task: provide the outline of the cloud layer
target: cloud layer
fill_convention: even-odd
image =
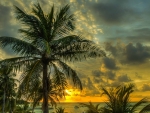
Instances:
[[[92,40],[104,48],[107,54],[107,57],[99,59],[92,59],[84,61],[78,63],[70,64],[74,69],[78,72],[86,92],[84,96],[94,96],[100,93],[100,87],[103,85],[107,87],[116,86],[120,84],[135,83],[137,86],[138,91],[150,91],[150,85],[148,84],[150,80],[149,75],[150,71],[149,70],[150,65],[149,61],[150,57],[150,43],[149,45],[150,37],[150,20],[149,22],[150,14],[150,9],[149,11],[150,4],[150,0],[112,0],[52,0],[39,0],[40,3],[45,12],[48,12],[53,3],[58,9],[66,4],[70,4],[71,10],[69,11],[74,13],[76,18],[76,32],[74,33],[81,35],[87,39]],[[13,5],[15,5],[31,14],[31,8],[35,2],[36,4],[38,0],[6,0],[4,1],[0,1],[0,14],[3,14],[0,18],[0,36],[7,36],[20,37],[17,31],[21,26],[19,22],[15,19],[15,15]],[[8,48],[0,50],[0,59],[11,57],[13,54],[12,50]]]

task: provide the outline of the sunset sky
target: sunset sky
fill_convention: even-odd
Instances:
[[[13,5],[15,5],[31,14],[31,7],[38,1],[41,5],[45,12],[48,12],[53,4],[54,4],[57,9],[67,4],[70,4],[70,11],[75,14],[76,20],[76,29],[75,33],[81,35],[87,39],[92,40],[98,45],[107,53],[107,57],[103,58],[91,59],[85,61],[73,63],[68,63],[72,68],[76,70],[82,82],[84,88],[82,92],[71,88],[65,91],[69,93],[64,101],[68,102],[87,101],[102,101],[106,100],[101,96],[101,86],[110,87],[118,86],[120,84],[134,83],[136,86],[135,91],[131,99],[136,100],[143,97],[150,97],[150,0],[0,0],[0,36],[10,36],[19,38],[20,36],[17,30],[22,26],[15,18]],[[0,60],[10,57],[15,56],[10,48],[5,49],[0,49]]]

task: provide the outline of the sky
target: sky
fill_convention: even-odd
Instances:
[[[2,0],[0,2],[0,36],[5,36],[20,37],[17,30],[22,26],[15,18],[14,9],[13,5],[15,5],[31,14],[31,7],[38,2],[40,3],[45,12],[48,12],[53,4],[58,8],[62,7],[67,4],[71,5],[70,6],[70,12],[75,14],[76,22],[76,32],[86,38],[93,41],[105,51],[108,57],[94,59],[90,59],[82,62],[68,63],[72,68],[76,70],[82,82],[84,88],[82,92],[71,88],[67,89],[68,95],[64,101],[69,102],[84,101],[88,102],[89,101],[95,102],[96,101],[103,101],[106,99],[101,96],[101,86],[108,87],[115,87],[121,84],[125,84],[132,83],[136,85],[135,90],[132,96],[132,100],[137,100],[141,98],[146,97],[150,98],[150,79],[149,75],[150,71],[150,42],[150,9],[149,11],[150,4],[150,0]],[[15,56],[9,48],[0,49],[0,60],[11,57]]]

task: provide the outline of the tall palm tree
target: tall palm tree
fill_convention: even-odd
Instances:
[[[140,100],[140,101],[136,103],[132,106],[131,107],[130,98],[131,93],[135,90],[133,90],[134,86],[133,84],[127,84],[129,85],[119,86],[118,87],[109,89],[109,90],[103,87],[102,90],[104,95],[107,96],[108,100],[108,102],[106,102],[107,107],[104,107],[103,110],[104,111],[107,111],[107,113],[134,113],[141,104],[149,102],[148,99],[144,98]],[[150,111],[150,104],[149,104],[145,106],[140,110],[140,112],[138,113],[145,113],[146,111]],[[106,112],[102,112],[104,113]]]
[[[12,72],[12,68],[9,68],[5,66],[4,66],[0,68],[0,84],[1,88],[0,89],[3,94],[3,100],[2,104],[3,102],[2,113],[6,112],[5,111],[5,106],[7,101],[8,105],[6,106],[8,111],[8,109],[9,109],[11,113],[12,109],[12,105],[15,106],[11,103],[13,102],[14,104],[15,98],[15,93],[16,95],[15,90],[16,85],[17,87],[16,81],[17,81],[14,77],[17,75],[14,73],[10,73]],[[9,105],[9,108],[8,107]]]
[[[32,102],[33,106],[33,112],[35,107],[35,106],[39,104],[42,101],[43,97],[42,79],[42,75],[41,77],[40,72],[42,70],[36,70],[36,73],[33,73],[31,77],[27,83],[26,79],[24,79],[24,78],[28,72],[31,68],[33,66],[29,66],[26,71],[22,74],[20,79],[21,79],[20,81],[21,83],[18,90],[18,98],[22,98],[21,97]],[[65,90],[65,89],[67,86],[67,82],[65,78],[62,77],[64,76],[60,76],[60,74],[57,76],[53,77],[53,79],[48,78],[51,83],[50,87],[49,85],[48,95],[48,99],[50,100],[52,107],[54,104],[56,108],[56,102],[59,101],[58,96],[60,97],[64,96],[63,92],[60,90]],[[26,87],[28,82],[29,85],[29,87]],[[59,77],[61,78],[61,80],[56,78]],[[62,88],[63,86],[64,88],[64,89]]]
[[[51,83],[49,79],[54,76],[56,84],[59,84],[60,88],[64,89],[65,84],[61,80],[68,78],[72,79],[74,86],[78,87],[78,88],[82,89],[82,85],[80,80],[77,75],[77,74],[66,62],[80,61],[87,58],[92,57],[98,57],[105,56],[105,54],[99,47],[95,46],[93,42],[82,38],[76,35],[72,35],[72,31],[75,29],[74,22],[75,19],[73,14],[69,14],[69,5],[65,6],[55,13],[53,5],[49,13],[45,14],[41,8],[40,4],[36,4],[32,9],[32,14],[29,14],[17,7],[15,7],[16,11],[16,17],[23,25],[22,29],[19,29],[19,32],[23,34],[21,38],[17,38],[4,36],[0,37],[0,45],[3,47],[9,46],[11,49],[20,56],[3,60],[0,63],[0,65],[7,65],[12,67],[17,70],[21,69],[26,70],[26,67],[31,66],[30,70],[26,73],[23,79],[26,81],[26,90],[29,86],[29,81],[37,70],[40,70],[42,74],[42,79],[43,101],[43,113],[48,113],[48,93]],[[51,74],[49,74],[50,72],[51,70]]]

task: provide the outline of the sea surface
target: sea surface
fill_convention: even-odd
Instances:
[[[65,113],[86,113],[87,108],[80,105],[80,103],[59,103],[58,102],[57,107],[60,107],[65,108]],[[37,106],[34,111],[36,113],[42,113],[41,106]],[[99,103],[97,102],[92,104],[95,104],[93,105],[100,104],[99,107],[103,107],[107,104],[100,102]],[[138,107],[138,109],[136,109],[135,113],[139,113],[139,111],[146,105],[142,104],[144,105]],[[50,113],[55,113],[56,108],[55,110],[55,108],[52,108],[50,109],[49,110]],[[131,106],[135,104],[136,103],[131,103]],[[150,113],[150,111],[148,112],[145,113]],[[85,103],[88,104],[90,103]]]

